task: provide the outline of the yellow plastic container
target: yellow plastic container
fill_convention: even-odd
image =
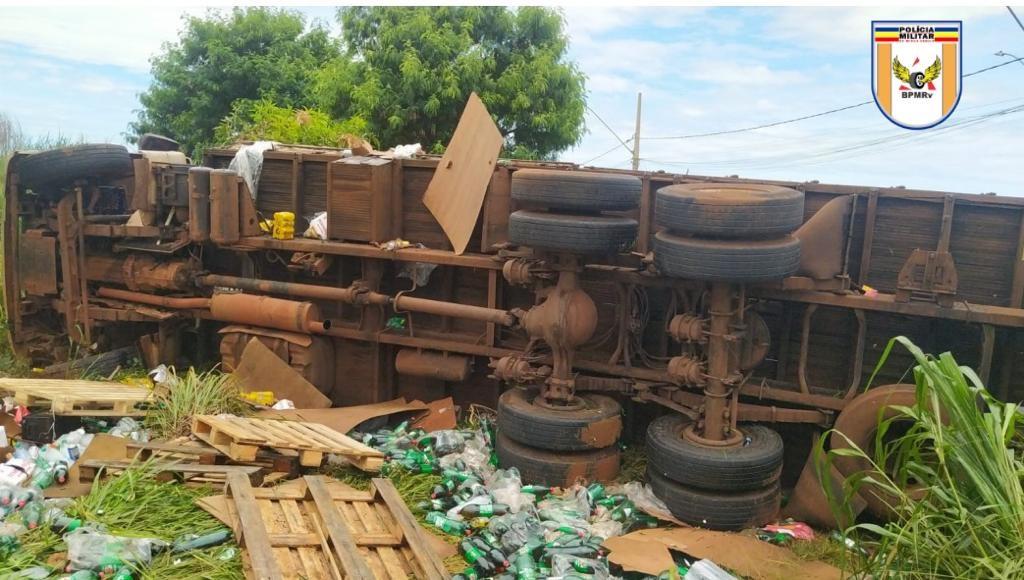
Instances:
[[[274,239],[289,240],[294,238],[295,228],[295,214],[292,212],[275,212],[273,215],[273,227],[272,236]]]
[[[274,404],[276,400],[272,391],[255,391],[251,392],[238,393],[240,398],[254,404],[266,406],[270,406]]]

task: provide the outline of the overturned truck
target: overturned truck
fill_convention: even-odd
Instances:
[[[239,147],[208,151],[200,166],[173,150],[129,152],[118,145],[87,145],[62,150],[14,155],[8,167],[4,234],[6,307],[12,345],[36,366],[81,353],[138,345],[146,364],[219,362],[230,372],[250,340],[260,340],[340,406],[383,401],[399,396],[429,399],[452,394],[457,401],[498,407],[498,457],[533,482],[559,485],[579,478],[610,479],[618,472],[622,438],[646,441],[649,483],[681,520],[731,530],[769,520],[779,511],[782,487],[795,489],[785,509],[791,515],[826,525],[831,519],[816,471],[807,459],[813,437],[834,426],[867,450],[873,445],[876,421],[887,406],[912,403],[914,387],[900,383],[911,360],[897,352],[866,392],[865,381],[892,335],[905,334],[932,352],[951,350],[1004,399],[1024,396],[1021,338],[1024,321],[1024,199],[904,189],[764,181],[582,168],[569,164],[505,161],[494,164],[476,222],[466,224],[467,248],[457,252],[422,198],[440,162],[436,157],[401,159],[323,148],[284,145],[263,153],[261,172],[247,180],[227,168]],[[296,237],[264,231],[260,224],[278,212],[294,213]],[[866,491],[865,508],[884,518],[885,498]],[[832,479],[867,467],[851,459],[840,459]],[[300,236],[319,213],[323,240]]]

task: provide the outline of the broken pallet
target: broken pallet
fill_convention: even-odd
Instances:
[[[144,410],[136,409],[137,404],[147,401],[152,395],[151,390],[145,387],[118,383],[80,380],[40,379],[19,379],[5,378],[0,380],[0,394],[13,395],[17,404],[31,407],[48,406],[54,414],[69,416],[140,416],[145,414]]]
[[[261,580],[296,578],[405,580],[409,578],[440,580],[450,578],[440,558],[388,479],[373,479],[369,491],[356,490],[324,476],[308,476],[274,488],[253,488],[242,474],[232,474],[228,476],[227,495],[202,498],[198,503],[232,528],[244,550],[248,561],[247,576]]]
[[[292,451],[297,453],[301,465],[314,467],[322,465],[325,452],[340,455],[355,466],[366,471],[379,471],[385,457],[381,452],[321,424],[295,421],[204,415],[193,418],[192,431],[195,436],[237,461],[255,461],[259,447],[267,447],[280,451]]]
[[[264,470],[256,466],[215,465],[158,461],[151,461],[143,464],[136,461],[124,460],[84,460],[79,463],[79,476],[81,481],[93,481],[102,474],[115,475],[129,468],[143,466],[154,473],[158,481],[177,481],[184,484],[225,484],[229,474],[237,473],[247,478],[252,486],[261,486],[264,481]]]

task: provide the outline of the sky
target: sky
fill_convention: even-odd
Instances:
[[[640,169],[692,174],[920,188],[1024,196],[1024,96],[1024,61],[966,78],[958,108],[944,124],[924,131],[910,131],[891,124],[871,101],[869,32],[871,19],[962,19],[964,73],[1006,62],[997,51],[1024,56],[1024,32],[1003,6],[958,8],[716,8],[567,7],[563,9],[570,46],[568,57],[587,75],[587,131],[580,144],[560,154],[562,160],[604,167],[629,168],[631,153],[618,142],[633,137],[638,91],[643,93],[640,145]],[[14,117],[28,134],[80,136],[89,141],[123,142],[123,134],[139,107],[137,95],[149,85],[149,58],[177,37],[183,14],[202,14],[205,8],[143,4],[112,7],[4,7],[0,13],[0,110]],[[768,124],[867,102],[864,106],[793,123],[715,136],[694,136]],[[332,7],[295,8],[339,33]],[[1015,10],[1024,19],[1024,7]]]

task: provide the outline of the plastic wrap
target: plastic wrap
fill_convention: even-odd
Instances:
[[[120,537],[100,532],[88,527],[83,527],[65,535],[64,539],[67,547],[70,570],[89,570],[109,566],[116,570],[126,564],[136,564],[144,567],[150,564],[154,551],[166,547],[167,543],[157,539]]]

